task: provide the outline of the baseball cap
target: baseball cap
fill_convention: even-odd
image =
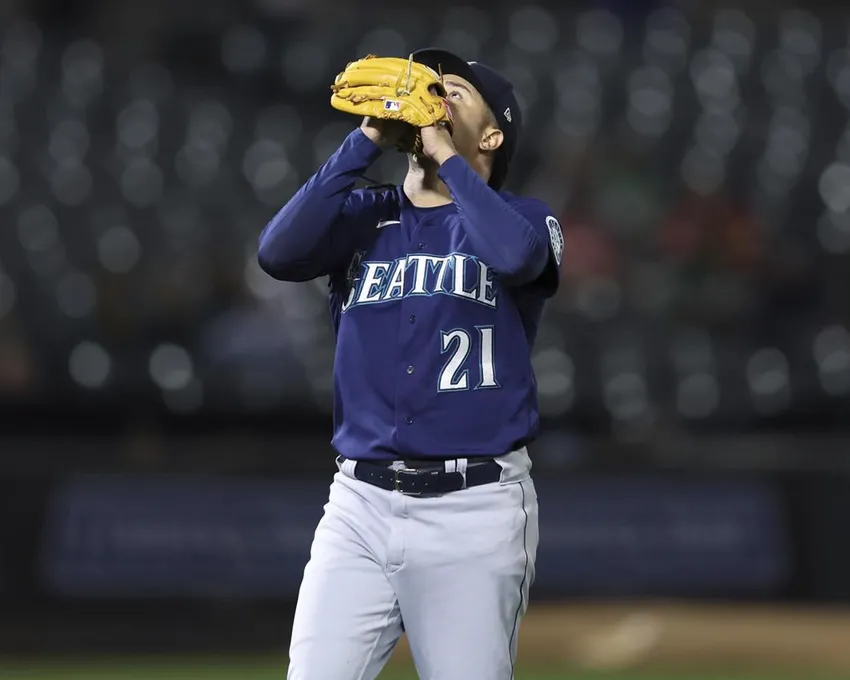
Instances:
[[[445,75],[454,74],[466,80],[475,87],[494,114],[498,125],[503,134],[503,141],[495,156],[489,184],[493,189],[500,189],[506,178],[510,163],[515,153],[522,123],[521,111],[511,83],[505,78],[492,69],[476,61],[468,62],[451,52],[435,48],[426,48],[413,52],[413,60],[431,68]]]

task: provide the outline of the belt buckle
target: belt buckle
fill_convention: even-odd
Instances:
[[[416,476],[421,473],[419,471],[406,469],[394,469],[393,472],[394,485],[395,491],[403,495],[415,497],[422,496],[424,492],[411,492],[402,490],[400,479],[402,474],[405,474],[409,476]]]

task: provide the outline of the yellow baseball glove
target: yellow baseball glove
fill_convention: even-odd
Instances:
[[[338,110],[360,116],[367,116],[381,119],[402,121],[418,128],[443,123],[451,128],[451,116],[441,75],[432,69],[416,62],[412,58],[380,57],[369,55],[348,64],[344,71],[338,74],[332,86],[331,106]]]

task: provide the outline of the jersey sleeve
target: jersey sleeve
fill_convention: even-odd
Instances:
[[[508,195],[508,201],[516,211],[525,217],[539,235],[548,245],[548,254],[547,261],[540,275],[529,284],[541,289],[547,298],[553,296],[558,289],[560,278],[560,270],[564,245],[563,231],[560,224],[553,211],[543,202],[536,199],[515,197]]]
[[[259,238],[258,260],[262,269],[275,279],[291,281],[305,281],[330,274],[351,256],[356,246],[359,225],[380,199],[380,195],[375,192],[353,189],[355,183],[365,169],[380,156],[381,150],[357,128],[345,140],[339,148],[293,196],[264,228]]]
[[[497,193],[477,174],[461,156],[455,155],[444,162],[438,170],[438,174],[450,191],[466,234],[477,256],[509,285],[517,287],[536,281],[545,267],[547,259],[547,242],[529,221],[526,216],[507,200],[509,196]]]

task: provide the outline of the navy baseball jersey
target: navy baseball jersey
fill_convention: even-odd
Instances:
[[[259,259],[262,269],[279,280],[299,281],[329,276],[331,314],[337,338],[334,372],[335,394],[333,446],[346,458],[379,460],[499,456],[533,441],[538,429],[536,383],[531,364],[531,352],[545,302],[557,289],[563,240],[559,223],[543,202],[492,190],[459,155],[448,159],[437,172],[452,194],[452,203],[434,208],[415,208],[400,188],[353,189],[356,181],[382,151],[359,129],[352,132],[334,154],[267,225],[260,238]]]

